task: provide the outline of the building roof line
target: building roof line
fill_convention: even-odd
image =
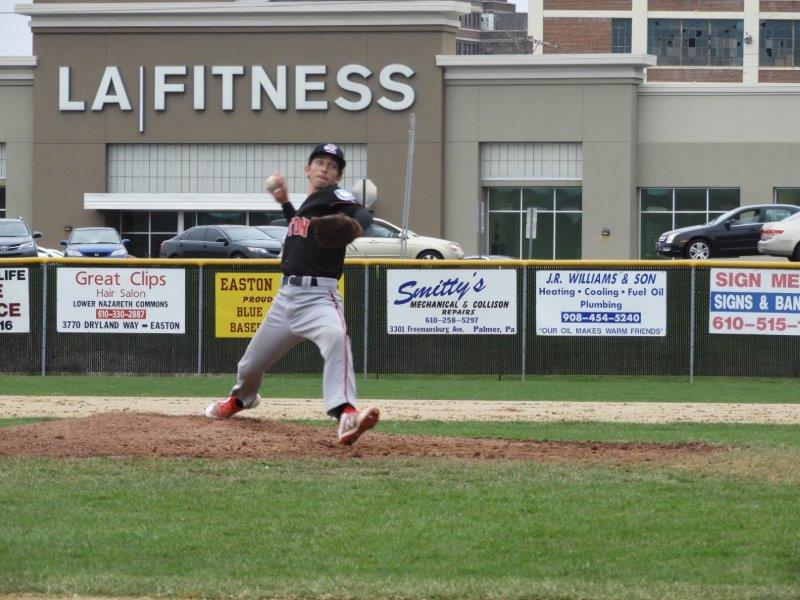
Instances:
[[[238,0],[234,2],[175,2],[53,3],[15,4],[15,13],[31,16],[31,27],[92,27],[115,28],[150,26],[231,26],[312,27],[433,25],[458,27],[460,17],[471,12],[469,3],[453,0],[409,0],[388,2],[384,1],[286,2],[268,2],[249,0]]]

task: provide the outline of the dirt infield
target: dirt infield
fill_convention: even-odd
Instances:
[[[241,459],[298,458],[362,458],[366,459],[424,457],[527,460],[546,462],[558,460],[600,460],[623,464],[646,462],[680,462],[688,456],[726,451],[722,447],[700,444],[558,442],[543,440],[502,440],[389,434],[378,430],[368,432],[352,447],[338,446],[333,428],[306,426],[258,419],[237,417],[224,422],[211,421],[201,416],[183,416],[116,412],[0,429],[0,456],[42,456],[60,458],[82,458],[102,456],[125,457]]]
[[[0,396],[0,418],[56,417],[61,420],[0,429],[0,456],[92,457],[99,456],[129,457],[238,458],[361,458],[440,457],[474,459],[514,459],[547,462],[558,460],[611,461],[618,464],[649,462],[683,463],[694,457],[726,452],[726,448],[701,444],[606,443],[458,438],[390,434],[378,430],[370,432],[349,449],[337,445],[334,428],[305,426],[279,421],[293,419],[324,419],[320,400],[273,399],[226,422],[210,421],[201,415],[209,398],[142,398],[20,397]],[[718,404],[466,401],[379,400],[383,420],[573,421],[661,423],[671,422],[800,423],[800,404]]]

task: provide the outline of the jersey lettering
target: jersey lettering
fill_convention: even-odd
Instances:
[[[291,236],[298,235],[298,236],[307,237],[310,220],[304,217],[293,217],[288,225],[287,236]]]

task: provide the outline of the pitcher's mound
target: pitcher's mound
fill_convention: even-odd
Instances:
[[[236,417],[226,421],[211,421],[201,416],[171,416],[155,414],[113,412],[76,419],[68,419],[0,429],[0,456],[79,457],[173,457],[222,459],[317,458],[359,458],[366,459],[416,457],[531,460],[541,462],[557,460],[607,460],[624,463],[677,460],[692,455],[723,451],[721,447],[695,443],[682,444],[569,442],[459,438],[390,434],[375,430],[368,431],[351,448],[337,445],[334,423],[328,428]]]

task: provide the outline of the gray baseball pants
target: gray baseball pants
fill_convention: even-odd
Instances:
[[[266,317],[261,324],[238,364],[237,381],[230,394],[239,398],[245,408],[249,408],[258,394],[264,373],[290,349],[305,339],[311,340],[317,345],[324,360],[323,379],[323,396],[327,414],[335,413],[336,408],[346,403],[355,406],[355,378],[352,360],[352,352],[343,312],[343,303],[337,288],[337,279],[316,277],[317,286],[311,286],[312,278],[305,275],[302,279],[302,285],[282,285]]]

